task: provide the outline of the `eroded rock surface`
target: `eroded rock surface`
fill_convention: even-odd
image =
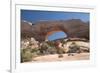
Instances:
[[[35,23],[31,25],[30,22],[21,21],[21,35],[22,39],[29,37],[34,37],[37,41],[41,42],[46,40],[48,36],[55,32],[60,31],[62,31],[66,33],[67,34],[67,38],[68,37],[74,38],[72,37],[77,38],[84,38],[89,40],[89,23],[86,23],[78,19],[72,19],[70,20],[66,20],[52,21],[40,21]]]

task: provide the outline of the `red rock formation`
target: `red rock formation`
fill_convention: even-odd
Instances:
[[[45,41],[46,38],[53,33],[57,31],[62,31],[66,33],[68,37],[69,37],[84,38],[89,40],[89,24],[82,21],[78,19],[73,19],[69,20],[65,20],[53,21],[42,21],[38,22],[33,25],[31,25],[28,23],[22,21],[21,24],[21,36],[22,38],[29,37],[33,37],[38,41],[43,42],[41,41]]]

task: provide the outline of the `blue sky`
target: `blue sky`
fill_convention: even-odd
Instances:
[[[48,40],[53,40],[66,37],[68,36],[63,32],[61,31],[58,32],[54,33],[50,36],[49,35]]]
[[[89,21],[89,17],[90,17],[89,13],[75,12],[63,12],[49,11],[44,11],[30,10],[21,10],[21,20],[24,20],[34,23],[41,20],[63,20],[76,19],[80,19],[85,22]],[[63,38],[65,36],[64,32],[58,32],[56,33],[52,35],[50,35],[52,36],[47,39],[51,40],[54,39]]]

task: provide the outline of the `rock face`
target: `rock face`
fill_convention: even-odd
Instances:
[[[65,20],[53,21],[40,21],[35,23],[31,25],[30,26],[30,22],[25,22],[21,21],[21,35],[22,39],[29,37],[34,37],[37,41],[41,42],[46,40],[48,36],[58,31],[62,31],[66,33],[67,34],[67,38],[68,37],[74,38],[72,37],[79,38],[84,38],[89,40],[89,23],[86,23],[78,19],[73,19],[69,20]]]

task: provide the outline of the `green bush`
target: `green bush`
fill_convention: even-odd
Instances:
[[[32,56],[33,56],[30,49],[21,49],[21,62],[27,62],[32,60]]]
[[[33,48],[35,49],[31,49],[31,53],[33,54],[33,57],[39,56],[40,52],[39,48]]]
[[[55,46],[53,41],[48,41],[47,43],[50,47],[54,47]]]

